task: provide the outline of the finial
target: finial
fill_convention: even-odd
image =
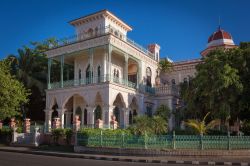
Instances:
[[[220,15],[218,21],[219,27],[218,25],[218,30],[221,30],[221,20]]]

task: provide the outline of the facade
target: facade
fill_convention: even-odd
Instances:
[[[119,127],[124,128],[133,123],[133,118],[138,115],[146,114],[152,116],[153,112],[161,105],[166,105],[173,111],[177,103],[178,95],[178,84],[195,76],[195,66],[202,61],[198,59],[193,60],[173,63],[173,71],[159,75],[158,64],[160,57],[160,46],[156,44],[149,44],[147,50],[127,37],[127,33],[132,30],[132,28],[106,9],[96,13],[71,21],[70,24],[75,28],[76,32],[75,36],[66,40],[61,41],[56,45],[51,46],[46,53],[48,60],[48,88],[46,91],[46,99],[45,120],[47,131],[50,131],[53,119],[58,116],[60,123],[60,127],[70,127],[73,123],[74,116],[79,114],[81,126],[94,127],[97,122],[102,123],[101,127],[106,128],[110,128],[110,122],[115,117]],[[202,52],[203,57],[210,50],[216,48],[216,40],[222,47],[221,43],[228,45],[230,35],[226,36],[228,40],[222,40],[217,37],[215,32],[209,42],[215,42]],[[169,121],[170,131],[173,127],[174,123],[174,118],[172,115]],[[234,47],[232,41],[229,46]]]

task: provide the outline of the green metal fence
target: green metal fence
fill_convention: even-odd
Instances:
[[[246,149],[250,149],[250,136],[211,136],[207,135],[203,136],[195,135],[172,135],[150,136],[137,136],[121,134],[119,135],[103,135],[101,132],[99,135],[91,136],[86,136],[81,133],[77,133],[77,141],[78,145],[82,146],[93,147],[103,147],[124,148],[128,148],[163,149],[216,149],[221,150]]]

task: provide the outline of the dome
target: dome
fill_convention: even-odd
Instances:
[[[208,39],[208,43],[207,47],[221,46],[224,45],[235,45],[233,41],[233,39],[231,35],[230,34],[219,27],[217,31],[212,34]]]

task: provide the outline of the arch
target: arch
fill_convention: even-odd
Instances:
[[[57,110],[58,106],[56,102],[52,107],[52,111],[53,109],[51,116],[51,122],[53,122],[53,119],[58,117],[58,111]]]
[[[82,119],[82,109],[78,106],[76,109],[75,114],[78,115],[79,115],[79,119]]]
[[[54,95],[52,98],[51,96],[52,99],[50,101],[50,97],[49,99],[48,97],[49,103],[48,105],[50,106],[48,106],[50,110],[51,109],[52,109],[53,106],[58,103],[57,100],[57,99]]]
[[[72,93],[67,96],[65,98],[62,105],[62,108],[66,108],[65,107],[67,103],[70,99],[71,98],[73,98],[73,96],[80,97],[81,99],[81,103],[83,103],[83,105],[87,105],[87,103],[84,97],[78,93]]]
[[[103,103],[102,97],[100,93],[101,92],[97,92],[96,94],[95,101],[95,105],[102,105]]]
[[[121,93],[118,93],[116,96],[116,97],[113,103],[114,106],[120,106],[121,108],[125,108],[126,106],[125,101],[124,103],[124,99]]]
[[[150,67],[147,67],[146,70],[146,85],[152,87],[151,79],[152,75],[152,72]]]

